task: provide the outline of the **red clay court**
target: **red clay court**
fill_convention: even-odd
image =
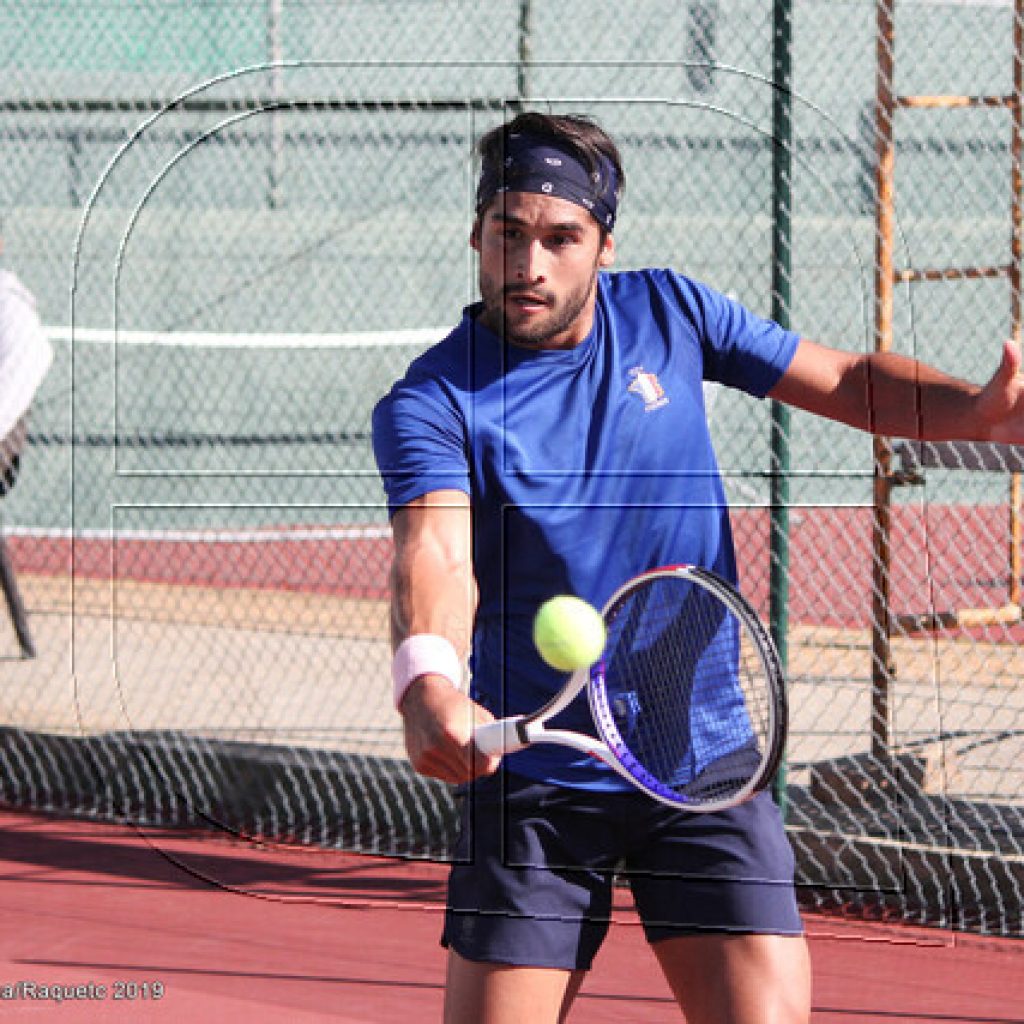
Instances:
[[[437,942],[443,905],[444,867],[421,861],[395,861],[306,848],[269,848],[216,835],[175,832],[6,812],[0,818],[0,869],[3,875],[0,998],[2,1016],[66,1020],[310,1021],[385,1024],[440,1020],[445,957]],[[811,916],[807,919],[815,970],[814,1021],[819,1024],[858,1024],[864,1022],[995,1024],[1024,1021],[1024,942]],[[624,894],[607,942],[569,1020],[643,1024],[680,1020]],[[57,1004],[53,987],[68,996]]]

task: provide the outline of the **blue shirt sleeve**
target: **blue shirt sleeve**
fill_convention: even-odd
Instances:
[[[743,390],[754,397],[763,398],[775,385],[790,365],[799,341],[799,335],[755,314],[736,301],[704,284],[670,272],[667,277],[685,314],[691,317],[698,332],[703,350],[705,379]]]
[[[435,381],[424,378],[416,379],[407,376],[377,403],[372,416],[372,436],[374,453],[385,491],[390,513],[418,497],[435,490],[450,489],[471,493],[465,437],[460,416]]]

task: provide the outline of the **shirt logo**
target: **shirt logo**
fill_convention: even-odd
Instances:
[[[628,388],[629,392],[640,396],[644,404],[645,413],[652,411],[668,404],[669,400],[656,374],[645,371],[642,367],[637,367],[628,371],[632,381]]]

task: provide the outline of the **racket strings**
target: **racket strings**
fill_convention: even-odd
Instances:
[[[670,576],[650,580],[617,607],[610,619],[605,682],[620,750],[646,774],[691,802],[715,802],[742,788],[758,769],[770,728],[770,703],[757,644],[731,607],[708,587],[688,577]]]

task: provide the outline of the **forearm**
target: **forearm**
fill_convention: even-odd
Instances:
[[[443,636],[452,643],[460,657],[465,657],[469,650],[476,599],[468,553],[452,552],[429,538],[405,545],[396,556],[391,573],[391,639],[393,650],[410,635],[430,634]]]
[[[957,438],[977,440],[986,440],[981,434],[984,427],[976,422],[976,401],[981,388],[968,382],[954,378],[918,361],[893,353],[877,353],[868,356],[856,370],[851,393],[862,398],[848,403],[853,425],[875,434],[916,439],[937,441]]]
[[[982,389],[908,357],[892,353],[857,354],[841,352],[803,340],[789,369],[770,394],[775,398],[811,412],[875,434],[924,440],[968,439],[987,440],[989,427],[979,415],[978,399]]]
[[[391,633],[394,650],[402,646],[396,658],[395,699],[402,716],[407,752],[416,771],[456,784],[497,768],[498,758],[481,755],[472,744],[473,728],[493,718],[460,688],[462,666],[469,647],[477,598],[472,568],[469,498],[457,492],[435,492],[399,510],[392,522],[396,550],[391,575]]]
[[[460,492],[438,491],[423,496],[397,512],[392,521],[395,550],[391,573],[391,597],[390,620],[392,646],[395,651],[410,636],[425,635],[444,638],[454,649],[459,659],[464,661],[469,649],[476,603],[476,591],[472,569],[470,513],[468,497]]]

